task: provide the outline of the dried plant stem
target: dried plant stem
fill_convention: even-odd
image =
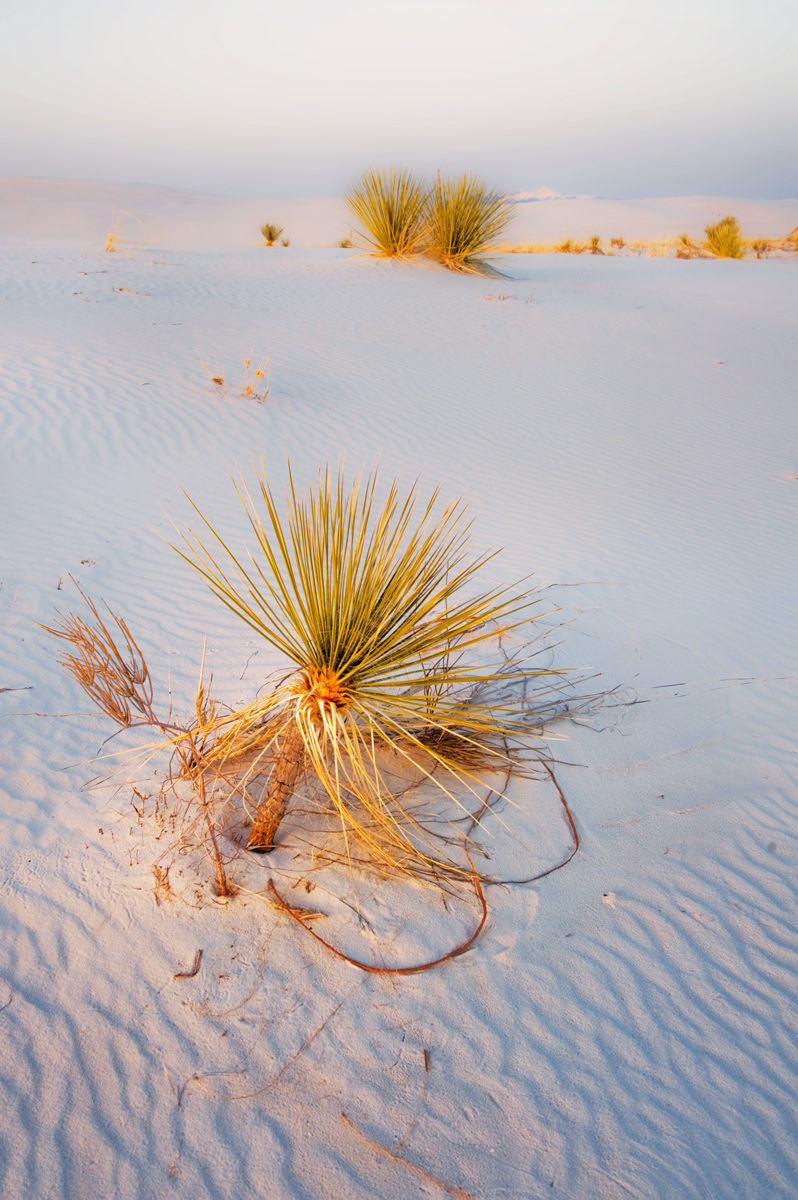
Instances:
[[[461,955],[467,952],[479,937],[487,920],[488,910],[480,880],[469,857],[473,872],[472,882],[481,907],[481,917],[475,930],[468,938],[451,950],[433,960],[407,967],[380,967],[362,962],[351,957],[328,942],[313,930],[299,914],[303,910],[288,905],[276,888],[272,880],[268,881],[268,888],[278,908],[286,913],[302,928],[335,956],[367,973],[390,975],[408,975],[421,973]]]
[[[292,725],[289,729],[273,771],[266,795],[256,814],[255,820],[248,841],[247,848],[258,853],[268,853],[274,849],[274,839],[305,763],[305,745],[298,725]]]
[[[189,741],[196,760],[200,761],[200,768],[197,774],[197,791],[211,846],[211,855],[216,872],[218,893],[220,897],[229,897],[232,893],[228,882],[221,852],[218,843],[215,826],[208,801],[206,787],[202,765],[193,737],[189,737]]]
[[[471,1193],[460,1187],[451,1187],[436,1177],[429,1174],[406,1159],[394,1154],[386,1148],[363,1133],[349,1118],[343,1111],[341,1117],[345,1124],[371,1146],[393,1161],[406,1167],[428,1182],[432,1183],[457,1200],[477,1200]]]

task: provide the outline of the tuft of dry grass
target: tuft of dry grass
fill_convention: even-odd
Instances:
[[[722,258],[743,259],[744,251],[741,229],[735,216],[727,215],[714,224],[708,224],[705,228],[706,241],[705,246],[715,257]]]
[[[350,237],[343,237],[334,243],[334,248],[354,248],[355,244]]]
[[[268,369],[269,359],[264,355],[255,370],[251,374],[252,354],[250,350],[250,355],[244,359],[244,376],[239,394],[243,397],[252,398],[262,403],[269,396]],[[212,384],[219,389],[224,388],[226,380],[225,374],[219,367],[217,362],[214,370],[209,368],[198,351],[201,365]]]
[[[401,259],[417,253],[422,249],[427,229],[429,191],[421,180],[408,170],[391,166],[388,170],[378,169],[366,171],[346,196],[347,205],[361,227],[363,239],[374,255]]]
[[[559,253],[578,254],[585,253],[589,248],[588,243],[584,242],[577,242],[569,238],[555,246],[555,252]]]

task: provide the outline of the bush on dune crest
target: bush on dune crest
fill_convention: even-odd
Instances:
[[[744,255],[741,229],[735,216],[727,215],[714,224],[709,224],[705,227],[706,247],[717,257],[741,259]]]

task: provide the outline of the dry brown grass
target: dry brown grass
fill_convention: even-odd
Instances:
[[[265,355],[261,358],[255,370],[251,373],[252,357],[251,351],[249,357],[244,357],[244,376],[240,388],[239,395],[246,398],[251,398],[262,403],[266,400],[269,394],[268,370],[269,360]],[[201,353],[197,351],[202,368],[212,384],[220,391],[225,387],[226,377],[224,371],[220,368],[217,360],[213,370],[203,360]]]

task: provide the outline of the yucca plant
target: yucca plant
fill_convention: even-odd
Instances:
[[[717,257],[740,259],[744,257],[744,250],[741,230],[736,217],[727,215],[714,224],[709,224],[705,227],[706,247]]]
[[[541,734],[542,715],[531,699],[537,693],[543,711],[549,706],[532,680],[561,673],[538,668],[495,649],[504,634],[536,616],[528,593],[502,587],[474,590],[475,577],[492,555],[468,557],[470,523],[460,500],[441,507],[438,491],[420,503],[415,486],[402,496],[397,480],[378,504],[376,472],[347,486],[343,473],[321,472],[317,486],[302,498],[291,479],[285,518],[281,515],[261,464],[257,479],[262,512],[246,488],[237,489],[255,537],[257,553],[244,563],[202,515],[203,537],[188,529],[178,552],[205,577],[213,594],[285,657],[290,665],[282,683],[244,709],[220,719],[214,735],[203,739],[203,764],[224,775],[271,766],[271,775],[249,836],[248,849],[269,852],[288,804],[305,775],[318,778],[338,818],[348,847],[357,841],[369,860],[416,875],[442,868],[459,869],[446,850],[447,836],[433,834],[390,781],[401,766],[430,785],[459,820],[479,808],[482,780],[512,763],[512,749]]]
[[[274,245],[275,241],[280,237],[283,232],[283,228],[273,223],[265,223],[260,228],[260,232],[268,246]]]
[[[443,180],[439,173],[431,191],[429,206],[428,241],[430,252],[447,268],[459,271],[478,271],[486,269],[479,257],[489,251],[506,228],[512,216],[512,203],[504,196],[489,189],[485,183],[466,174],[454,180]]]
[[[346,197],[348,207],[361,227],[363,240],[373,253],[386,257],[403,258],[418,252],[422,245],[425,235],[428,199],[428,189],[418,177],[408,170],[392,167],[387,170],[378,169],[367,171]]]

